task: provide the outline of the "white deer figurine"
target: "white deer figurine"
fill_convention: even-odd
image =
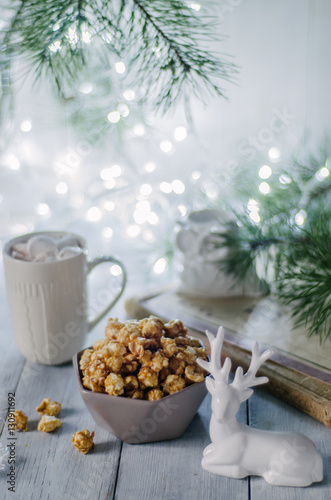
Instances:
[[[229,384],[229,375],[231,367],[231,360],[227,357],[221,367],[221,352],[224,336],[223,327],[220,327],[216,336],[206,331],[211,347],[211,353],[210,362],[198,359],[199,365],[213,376],[205,378],[208,391],[212,394],[210,432],[211,444],[206,447],[203,454],[202,467],[206,470],[213,473],[234,478],[241,478],[251,475],[262,476],[269,484],[284,486],[306,486],[323,479],[323,464],[322,459],[313,442],[303,435],[296,433],[259,430],[241,423],[235,418],[241,403],[249,398],[254,393],[251,387],[268,382],[268,377],[256,377],[257,370],[273,353],[270,349],[261,355],[256,341],[253,345],[251,362],[248,370],[244,375],[242,367],[237,368],[233,381]]]

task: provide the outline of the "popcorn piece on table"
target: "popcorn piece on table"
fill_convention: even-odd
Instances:
[[[42,402],[36,409],[36,411],[42,415],[56,416],[60,411],[62,406],[61,404],[56,401],[53,401],[49,398],[44,398]]]
[[[51,432],[58,428],[62,426],[62,423],[60,419],[59,419],[54,416],[44,415],[39,422],[37,427],[38,431],[47,432]]]
[[[72,438],[72,442],[74,446],[77,450],[83,454],[87,454],[94,446],[93,438],[95,434],[93,433],[95,432],[90,433],[89,429],[84,429],[86,430],[79,431],[74,434]]]
[[[27,421],[28,423],[28,418],[26,414],[21,410],[17,409],[19,410],[15,410],[14,414],[15,422],[15,430],[20,430],[24,432],[25,432],[28,430]]]

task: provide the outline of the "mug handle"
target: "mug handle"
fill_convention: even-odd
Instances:
[[[125,267],[121,261],[113,257],[102,256],[96,258],[91,261],[87,261],[88,270],[88,274],[98,265],[105,262],[110,262],[119,265],[122,271],[122,276],[121,289],[111,302],[92,320],[87,322],[88,332],[90,332],[96,325],[107,313],[114,306],[121,296],[125,288],[127,280],[127,273]]]

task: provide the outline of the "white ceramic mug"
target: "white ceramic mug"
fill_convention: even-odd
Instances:
[[[74,354],[85,346],[87,334],[107,313],[111,309],[121,296],[126,284],[126,271],[124,266],[118,259],[108,256],[104,256],[88,261],[86,241],[80,236],[65,232],[42,232],[24,235],[13,239],[5,244],[3,252],[7,294],[15,339],[19,349],[26,358],[35,363],[51,365],[63,363],[70,360]],[[71,257],[51,262],[34,262],[15,259],[11,254],[11,249],[14,244],[27,242],[29,238],[36,235],[47,235],[55,238],[74,237],[77,241],[82,251]],[[119,265],[122,271],[122,279],[120,289],[115,296],[107,289],[109,301],[104,309],[92,320],[88,320],[87,277],[91,270],[99,264],[109,262]]]

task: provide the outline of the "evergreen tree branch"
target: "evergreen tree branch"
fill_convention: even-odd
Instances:
[[[5,45],[13,57],[18,57],[23,65],[22,70],[23,76],[32,71],[37,81],[46,75],[54,82],[60,95],[65,96],[80,73],[82,67],[90,64],[92,57],[113,58],[123,57],[137,85],[144,85],[147,97],[162,112],[166,111],[180,99],[188,100],[192,94],[203,100],[205,91],[225,97],[220,83],[233,80],[237,67],[227,58],[221,57],[204,48],[209,42],[213,42],[220,38],[217,34],[215,20],[201,9],[198,13],[192,10],[184,0],[116,0],[78,0],[69,2],[65,0],[22,0],[13,4],[14,12],[5,37]]]

